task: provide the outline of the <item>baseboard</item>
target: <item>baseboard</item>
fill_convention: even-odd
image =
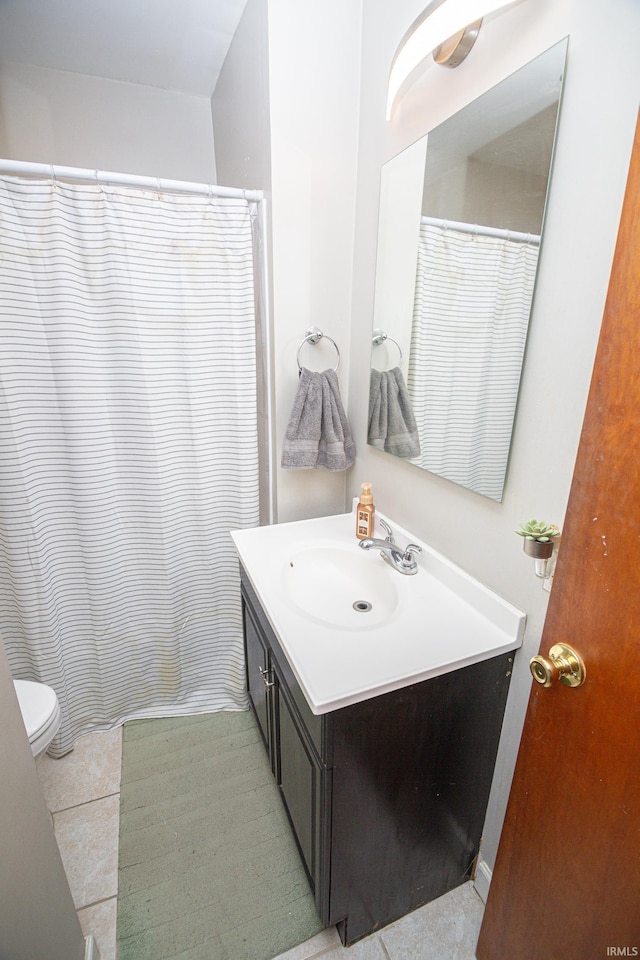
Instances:
[[[483,858],[479,857],[477,864],[474,880],[474,886],[477,893],[484,903],[486,902],[492,877],[492,870]]]
[[[99,960],[99,952],[93,936],[92,934],[85,937],[85,945],[84,960]]]

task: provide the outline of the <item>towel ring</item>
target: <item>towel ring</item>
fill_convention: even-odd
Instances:
[[[323,338],[327,340],[332,344],[336,351],[337,357],[337,361],[333,370],[337,372],[340,362],[340,351],[335,341],[330,337],[326,335],[316,326],[307,330],[304,338],[300,344],[297,353],[297,364],[301,374],[302,368],[300,361],[300,353],[305,343],[316,344]]]
[[[395,345],[399,354],[399,365],[401,365],[403,360],[403,355],[402,350],[398,341],[388,335],[382,330],[375,330],[372,339],[372,345],[375,346],[381,345],[384,341],[389,341]]]

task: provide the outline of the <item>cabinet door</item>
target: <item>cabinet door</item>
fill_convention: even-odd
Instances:
[[[279,741],[279,785],[308,875],[317,900],[319,895],[321,864],[320,865],[323,769],[308,740],[301,729],[293,706],[280,683],[278,687],[277,706]]]
[[[273,681],[268,650],[246,604],[243,604],[245,629],[245,651],[247,687],[250,699],[266,748],[270,755],[273,770],[274,759],[272,754],[271,719],[271,691],[273,687]]]

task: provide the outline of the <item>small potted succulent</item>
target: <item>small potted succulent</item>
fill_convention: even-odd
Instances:
[[[525,523],[521,523],[519,527],[515,532],[524,538],[523,546],[525,554],[536,559],[548,559],[552,556],[555,539],[561,534],[557,525],[535,520],[531,520]]]

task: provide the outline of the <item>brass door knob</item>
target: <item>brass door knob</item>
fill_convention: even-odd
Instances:
[[[559,642],[550,648],[548,658],[540,655],[533,657],[530,662],[530,669],[534,680],[544,687],[548,687],[558,680],[562,683],[571,687],[580,686],[586,678],[586,668],[584,662],[578,653],[568,645]]]

